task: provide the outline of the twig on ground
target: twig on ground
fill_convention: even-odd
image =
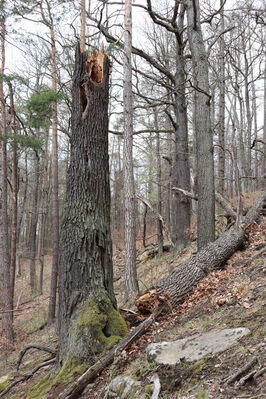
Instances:
[[[248,371],[258,362],[258,360],[257,356],[254,356],[242,367],[236,371],[233,375],[225,379],[224,383],[230,384],[238,380]]]

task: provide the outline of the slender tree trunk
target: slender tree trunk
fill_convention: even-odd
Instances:
[[[25,215],[26,204],[27,200],[28,184],[28,168],[27,153],[25,150],[25,174],[24,189],[22,195],[22,204],[19,208],[19,215],[17,232],[17,236],[18,244],[20,243],[21,239],[21,233],[23,222]],[[25,222],[26,224],[26,219]]]
[[[81,21],[80,38],[80,51],[83,52],[84,52],[85,48],[85,44],[86,22],[86,0],[81,0]]]
[[[264,80],[264,119],[263,138],[263,143],[264,141],[263,147],[264,151],[263,152],[262,167],[262,171],[261,175],[263,176],[262,179],[262,186],[265,190],[266,186],[266,55],[265,53]]]
[[[3,328],[8,348],[10,348],[13,342],[14,337],[13,330],[13,319],[12,314],[13,306],[11,285],[10,272],[10,258],[9,251],[8,228],[8,201],[7,178],[7,145],[5,140],[1,141],[2,153],[2,229],[1,233],[2,249],[2,263],[3,291],[2,300],[4,307],[4,311],[8,311],[2,314]],[[2,136],[6,136],[6,108],[4,92],[3,79],[0,79],[0,90],[1,112],[1,132]],[[5,69],[5,18],[2,14],[0,18],[1,28],[1,67],[0,72],[4,75]]]
[[[200,20],[199,0],[187,0],[188,37],[192,56],[193,76],[193,83],[195,90],[195,107],[196,129],[197,151],[198,196],[197,240],[199,250],[215,239],[215,205],[214,182],[213,145],[213,138],[211,129],[210,114],[210,95],[208,75],[208,62],[201,29]]]
[[[146,224],[147,214],[148,208],[146,204],[144,204],[143,221],[143,236],[142,238],[143,246],[145,249],[147,245],[146,244],[146,230],[147,222]]]
[[[33,294],[36,292],[37,288],[36,262],[36,236],[38,220],[38,203],[39,181],[39,156],[36,150],[35,155],[35,173],[34,184],[33,195],[32,218],[31,228],[30,251],[30,281],[31,293]]]
[[[122,199],[123,193],[122,195],[123,189],[123,173],[121,165],[121,161],[120,148],[121,137],[117,136],[117,160],[114,173],[114,184],[113,207],[113,211],[114,219],[113,221],[114,229],[120,231],[121,227],[123,223],[123,206]]]
[[[39,231],[38,242],[38,251],[37,258],[39,259],[40,265],[39,291],[41,294],[43,289],[43,280],[44,258],[44,246],[45,224],[47,213],[47,200],[48,202],[47,193],[47,179],[48,157],[48,149],[49,129],[47,129],[46,132],[45,148],[43,162],[43,170],[41,187],[40,194],[40,203],[39,207],[40,215]]]
[[[219,140],[218,159],[218,192],[222,193],[224,191],[225,183],[224,176],[225,178],[225,47],[224,38],[222,34],[219,41],[219,104],[219,126],[218,136]],[[223,32],[224,30],[224,13],[223,0],[220,0],[220,5],[221,9],[220,14],[220,31]]]
[[[185,75],[185,64],[183,52],[183,45],[182,34],[180,38],[181,43],[177,43],[176,62],[176,82],[175,105],[176,118],[175,141],[175,156],[172,174],[172,186],[179,187],[190,192],[190,176],[188,152],[188,139],[187,112],[185,86],[186,82]],[[172,204],[171,208],[172,212],[172,241],[174,242],[176,250],[180,250],[187,246],[189,239],[186,231],[190,228],[190,200],[181,193],[172,191]],[[183,12],[180,16],[179,27],[181,33],[183,29],[183,23],[184,15]]]
[[[164,159],[167,161],[168,167],[168,177],[167,181],[166,198],[166,222],[168,229],[171,233],[172,229],[171,216],[171,208],[172,188],[171,190],[172,184],[172,157],[172,134],[170,134],[169,140],[167,144],[167,148],[168,156]]]
[[[247,143],[246,147],[247,151],[247,178],[245,179],[247,182],[247,187],[248,191],[251,191],[252,185],[252,181],[251,177],[252,173],[252,168],[251,161],[252,163],[251,152],[251,141],[252,121],[251,110],[250,101],[249,84],[248,80],[249,70],[249,66],[248,55],[247,55],[245,50],[244,50],[245,72],[245,79],[244,77],[245,85],[245,104],[247,123],[246,127],[247,137]]]
[[[52,269],[50,290],[50,294],[48,316],[48,324],[50,324],[54,321],[55,317],[56,307],[56,294],[57,288],[58,268],[59,244],[59,212],[58,189],[58,149],[57,126],[57,104],[55,100],[52,105],[53,109],[52,126],[52,215],[53,237],[53,250]],[[50,12],[50,21],[51,19],[50,28],[51,47],[52,55],[52,89],[55,93],[57,89],[56,74],[56,54],[55,37],[54,26],[51,14]]]
[[[134,298],[134,297],[138,291],[138,285],[136,267],[136,222],[134,178],[133,169],[133,124],[132,71],[131,61],[132,47],[132,9],[131,0],[125,0],[125,25],[124,40],[125,44],[124,65],[123,91],[124,103],[124,145],[123,154],[124,176],[124,199],[125,237],[125,299]]]
[[[60,242],[59,283],[59,310],[58,314],[59,328],[60,362],[64,362],[69,356],[87,360],[93,355],[102,351],[114,341],[113,335],[123,335],[121,329],[121,320],[117,311],[116,321],[112,324],[110,319],[115,311],[116,302],[113,290],[113,277],[111,235],[110,228],[110,198],[108,152],[108,82],[109,58],[102,52],[98,54],[94,53],[87,65],[90,69],[86,74],[86,52],[81,53],[78,45],[76,52],[76,57],[72,91],[72,118],[71,155],[68,173],[67,188],[63,222],[61,227]]]
[[[161,179],[162,177],[161,168],[160,147],[160,137],[159,133],[157,133],[156,140],[156,149],[157,171],[157,208],[158,214],[162,215],[162,183]],[[160,255],[163,251],[163,231],[162,222],[158,217],[157,220],[157,226],[158,248],[158,252]],[[158,132],[159,130],[157,110],[155,107],[154,114],[154,122],[155,128]]]
[[[12,144],[12,175],[11,179],[12,193],[12,201],[11,224],[11,240],[10,263],[11,295],[12,305],[12,309],[13,307],[14,299],[15,279],[16,266],[17,248],[17,197],[18,193],[17,170],[17,145],[15,137]],[[11,82],[9,82],[10,103],[11,121],[11,130],[14,137],[16,133],[16,129],[15,124],[16,123],[15,116],[14,102],[13,93],[13,88]],[[12,315],[13,318],[13,312]]]
[[[31,239],[32,221],[33,215],[34,199],[34,195],[32,195],[32,196],[29,200],[29,207],[30,209],[28,218],[27,223],[26,240],[27,240],[26,245],[28,250],[30,250],[31,243]],[[31,204],[30,202],[31,199]]]

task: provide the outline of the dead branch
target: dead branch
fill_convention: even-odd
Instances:
[[[50,359],[43,362],[38,365],[29,373],[21,375],[20,377],[7,386],[5,390],[0,393],[0,397],[2,397],[7,393],[16,385],[21,382],[28,380],[30,378],[41,368],[49,365],[55,363],[56,359],[54,358],[52,359]]]
[[[261,375],[266,372],[266,367],[264,367],[258,370],[257,371],[254,376],[255,379],[259,377]]]
[[[254,375],[256,374],[258,370],[256,370],[258,369],[254,370],[249,373],[241,378],[239,382],[236,383],[234,387],[237,388],[238,388],[246,384],[247,381],[251,379],[254,379]]]
[[[227,213],[229,216],[235,220],[236,220],[237,215],[235,211],[234,211],[232,207],[226,199],[220,194],[216,192],[215,193],[215,199]],[[172,190],[178,191],[180,192],[186,196],[197,201],[198,199],[198,197],[192,193],[178,187],[172,187]]]
[[[152,324],[155,316],[151,315],[150,317],[145,320],[125,337],[113,348],[103,357],[101,358],[83,374],[71,385],[58,395],[58,398],[63,399],[71,399],[77,397],[84,389],[87,385],[97,377],[97,375],[103,371],[105,367],[106,367],[112,363],[117,353],[119,353],[129,346],[149,328]]]
[[[254,356],[242,367],[236,371],[233,375],[227,378],[224,382],[227,382],[225,383],[230,384],[238,380],[258,362],[258,360],[257,356]]]
[[[172,241],[170,233],[163,218],[152,206],[147,200],[139,196],[136,196],[137,199],[144,203],[144,205],[148,206],[157,217],[162,223],[162,226],[165,231],[167,238],[171,245],[172,246],[174,247],[174,243]]]
[[[29,349],[36,349],[38,350],[47,352],[55,356],[57,352],[50,348],[36,344],[30,343],[21,350],[16,366],[16,371],[19,371],[19,368],[23,358],[26,353]]]
[[[177,191],[183,194],[188,197],[197,201],[198,199],[198,197],[192,193],[189,192],[189,191],[176,187],[172,187],[172,190]]]

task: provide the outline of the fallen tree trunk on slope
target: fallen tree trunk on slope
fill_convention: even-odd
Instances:
[[[157,294],[163,294],[170,298],[173,308],[183,301],[187,294],[191,292],[197,283],[211,271],[222,266],[242,244],[245,236],[245,232],[248,226],[258,218],[261,209],[266,200],[266,192],[265,190],[255,202],[243,219],[243,221],[239,227],[234,226],[220,235],[218,239],[214,242],[209,244],[202,250],[193,256],[177,268],[167,277],[158,283],[158,284],[155,288]],[[141,304],[141,298],[139,298],[137,303]]]

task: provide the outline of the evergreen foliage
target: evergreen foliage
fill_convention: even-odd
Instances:
[[[64,96],[63,93],[56,93],[52,90],[48,90],[37,94],[33,94],[27,103],[26,108],[28,112],[27,119],[28,124],[33,128],[48,127],[50,126],[52,115],[52,104],[54,101],[58,102],[62,100]]]
[[[43,144],[43,140],[42,139],[38,139],[32,136],[28,136],[20,134],[18,134],[12,135],[8,134],[4,136],[0,136],[0,141],[6,140],[9,144],[13,145],[15,142],[17,146],[18,146],[22,148],[31,148],[36,150],[41,149]]]

